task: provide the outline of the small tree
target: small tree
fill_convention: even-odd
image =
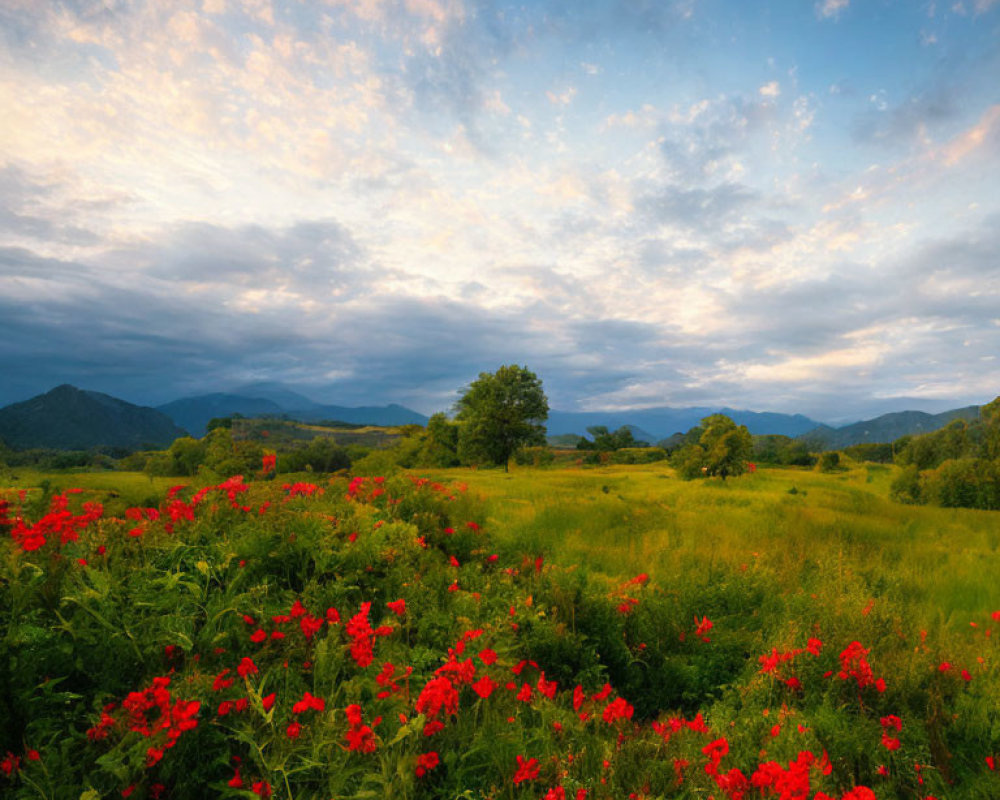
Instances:
[[[507,472],[509,459],[519,447],[545,444],[545,421],[548,416],[548,403],[539,378],[524,366],[500,366],[496,373],[481,373],[478,379],[471,384],[456,404],[457,413],[456,418],[460,425],[459,438],[459,452],[466,463],[482,460],[498,465],[502,464]]]
[[[705,452],[704,468],[707,476],[720,476],[724,480],[729,476],[739,476],[747,470],[747,462],[752,457],[753,449],[752,437],[746,426],[739,426],[727,416],[720,414],[714,414],[702,420],[703,431],[699,443]]]

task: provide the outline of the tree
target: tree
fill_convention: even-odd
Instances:
[[[689,480],[700,477],[720,476],[724,481],[728,476],[737,476],[747,471],[747,461],[753,457],[754,447],[753,439],[746,426],[737,426],[733,420],[723,414],[715,414],[701,420],[701,425],[691,430],[683,438],[686,444],[672,454],[671,462],[682,479]],[[697,432],[699,436],[695,440],[692,432]]]
[[[508,469],[509,459],[518,448],[529,445],[541,445],[545,443],[545,421],[548,416],[548,403],[539,378],[524,366],[500,366],[496,373],[481,373],[476,381],[472,382],[456,405],[456,419],[460,425],[459,438],[459,450],[464,461],[484,460]]]
[[[589,426],[586,431],[593,437],[593,441],[582,439],[577,445],[578,450],[594,450],[602,452],[616,451],[620,449],[648,446],[648,443],[636,441],[631,429],[627,426],[623,426],[612,432],[605,426]]]
[[[426,428],[426,435],[422,460],[425,465],[437,467],[448,467],[457,466],[460,462],[458,456],[458,426],[448,420],[444,413],[436,413],[429,418]]]
[[[747,470],[747,462],[752,457],[753,447],[752,437],[745,425],[738,426],[727,415],[715,414],[701,420],[704,430],[698,443],[705,451],[704,462],[705,474],[709,476],[719,476],[724,480],[729,476],[739,476]]]

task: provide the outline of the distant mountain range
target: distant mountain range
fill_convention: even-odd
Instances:
[[[106,445],[136,449],[146,446],[162,446],[185,434],[201,437],[209,420],[237,413],[247,417],[280,416],[307,422],[333,421],[391,427],[408,424],[425,425],[429,417],[400,405],[349,407],[319,403],[279,383],[253,383],[226,393],[214,393],[179,399],[155,408],[137,406],[105,394],[62,385],[47,393],[0,409],[0,440],[15,448],[87,449]],[[926,433],[939,429],[955,419],[975,419],[979,413],[976,405],[936,414],[913,411],[896,412],[837,428],[823,425],[805,416],[707,407],[678,408],[662,407],[628,411],[584,412],[550,411],[546,430],[551,438],[585,434],[588,427],[604,426],[613,431],[628,425],[637,439],[654,444],[698,425],[701,419],[714,413],[723,413],[755,434],[780,434],[805,440],[813,450],[836,449],[864,442],[890,442],[904,435]]]
[[[979,418],[979,406],[969,406],[936,414],[931,414],[918,411],[906,411],[885,414],[873,419],[859,422],[838,428],[822,425],[800,437],[814,450],[838,450],[852,445],[864,443],[891,442],[905,435],[917,435],[934,431],[944,427],[954,419],[974,420]]]
[[[184,427],[193,435],[199,437],[205,434],[205,427],[212,418],[227,416],[237,413],[247,416],[286,416],[291,419],[308,422],[333,421],[391,427],[408,424],[426,425],[429,417],[394,403],[387,406],[353,407],[321,404],[280,384],[272,383],[255,383],[236,388],[232,393],[215,393],[181,399],[156,407]]]
[[[94,447],[108,446],[135,449],[166,446],[185,434],[169,417],[154,409],[134,405],[108,395],[79,389],[69,385],[61,385],[42,395],[0,409],[0,440],[17,449],[46,448],[65,450],[85,450]]]

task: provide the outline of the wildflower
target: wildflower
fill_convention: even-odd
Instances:
[[[422,777],[430,770],[436,767],[440,762],[438,752],[432,751],[417,756],[417,763],[415,771],[417,777]]]
[[[390,610],[398,616],[404,616],[406,609],[406,602],[404,598],[397,599],[399,600],[387,602],[386,605]]]
[[[634,708],[624,698],[618,697],[606,706],[602,713],[602,718],[607,724],[612,724],[619,719],[632,719]]]
[[[305,691],[302,699],[294,704],[292,710],[293,714],[301,714],[308,710],[323,711],[325,708],[325,701],[321,698],[313,696],[310,692]]]
[[[489,697],[497,687],[496,685],[488,675],[484,675],[479,680],[472,684],[472,688],[481,698],[485,699]]]
[[[517,755],[516,758],[518,768],[513,777],[512,781],[515,785],[526,780],[533,780],[537,778],[539,774],[538,761],[535,757],[525,761],[522,755]]]
[[[237,671],[240,677],[245,678],[251,674],[256,674],[259,672],[258,668],[251,658],[247,657],[243,657],[237,669]]]

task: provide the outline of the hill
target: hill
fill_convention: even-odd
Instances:
[[[152,408],[138,406],[105,394],[83,390],[64,383],[46,393],[0,409],[0,438],[13,448],[48,448],[62,450],[80,450],[104,446],[135,448],[169,445],[177,438],[187,434],[167,416]]]
[[[892,442],[903,436],[924,434],[939,430],[955,419],[976,420],[979,415],[979,406],[970,406],[934,414],[917,411],[907,411],[885,414],[870,420],[862,421],[838,428],[820,426],[799,437],[815,450],[835,450],[861,443]]]

